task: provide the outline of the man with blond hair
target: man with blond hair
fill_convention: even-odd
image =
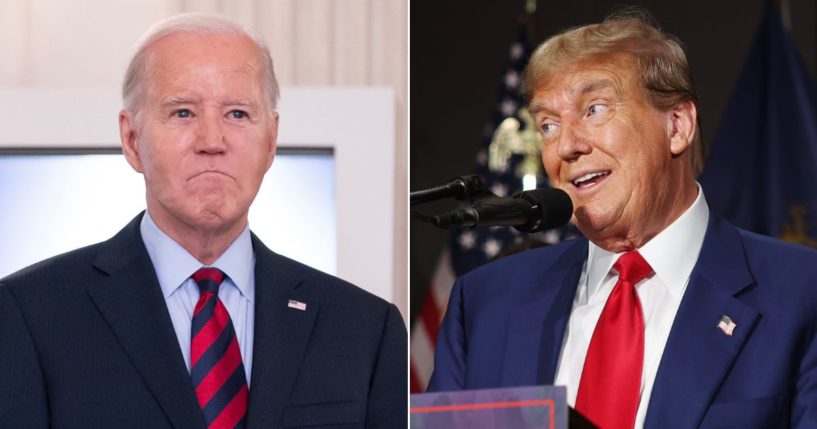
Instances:
[[[314,426],[387,428],[406,427],[406,330],[396,307],[354,286],[272,252],[248,229],[248,210],[275,155],[279,118],[275,108],[280,94],[270,55],[263,43],[224,18],[204,15],[182,15],[156,25],[142,40],[128,68],[123,85],[123,108],[118,117],[123,152],[130,166],[145,177],[147,209],[110,240],[49,259],[0,280],[0,428],[260,428]]]
[[[574,204],[573,220],[586,238],[511,256],[480,268],[456,280],[439,337],[430,389],[436,391],[550,384],[567,386],[568,403],[603,429],[738,427],[817,427],[817,251],[743,231],[712,215],[697,180],[707,154],[700,137],[697,94],[681,42],[660,30],[643,11],[630,11],[613,15],[603,22],[571,29],[548,39],[534,52],[525,73],[530,112],[543,139],[542,161],[553,186],[566,190]]]

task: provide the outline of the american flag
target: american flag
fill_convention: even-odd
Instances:
[[[725,334],[732,337],[736,325],[729,316],[723,315],[717,326]]]
[[[545,244],[551,244],[578,234],[575,229],[570,227],[535,235],[527,236],[510,227],[493,227],[461,230],[452,232],[448,246],[439,260],[420,314],[412,330],[411,345],[410,387],[412,393],[424,392],[433,368],[433,357],[436,338],[455,277],[463,274],[510,251]],[[526,104],[520,93],[523,71],[531,52],[524,23],[520,23],[516,39],[509,49],[506,69],[501,79],[499,97],[491,120],[484,129],[484,144],[477,156],[477,173],[483,177],[486,187],[499,197],[506,197],[521,191],[523,172],[521,167],[523,156],[514,154],[501,171],[494,171],[488,168],[488,150],[494,130],[508,117],[513,117],[523,123],[517,112]],[[544,186],[547,182],[540,172],[537,183]]]

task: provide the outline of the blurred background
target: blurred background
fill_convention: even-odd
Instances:
[[[815,60],[817,56],[817,8],[813,1],[722,1],[692,0],[673,2],[644,0],[627,2],[650,11],[664,30],[684,41],[689,63],[698,88],[704,141],[712,147],[708,165],[701,179],[710,207],[741,227],[787,240],[817,247],[817,115],[814,93]],[[519,109],[524,103],[518,96],[519,74],[531,49],[548,37],[573,26],[598,22],[622,3],[617,0],[588,0],[579,2],[517,1],[469,1],[413,2],[411,9],[411,58],[410,189],[414,191],[440,185],[459,175],[480,173],[486,177],[489,187],[498,195],[510,195],[522,189],[523,176],[537,177],[536,187],[547,187],[546,178],[530,166],[537,164],[537,153],[515,154],[498,168],[489,168],[487,151],[498,125],[509,116],[521,120]],[[526,237],[506,228],[493,229],[481,228],[451,233],[412,218],[410,228],[411,391],[422,391],[431,372],[436,333],[454,277],[509,251],[554,243],[577,235],[572,227]],[[450,209],[451,204],[440,203],[414,207],[424,214]],[[529,139],[524,132],[516,134],[522,140]]]
[[[124,71],[138,38],[154,23],[181,12],[220,13],[257,32],[269,45],[282,91],[279,154],[264,185],[270,187],[267,200],[260,200],[251,212],[251,225],[270,248],[337,275],[396,303],[407,318],[407,168],[408,8],[406,0],[127,0],[0,0],[0,205],[4,211],[0,224],[5,243],[0,248],[0,259],[11,262],[0,267],[0,277],[44,257],[110,237],[145,206],[141,177],[130,170],[120,155],[117,116],[120,108],[119,89]],[[308,213],[320,214],[322,221],[306,217]]]

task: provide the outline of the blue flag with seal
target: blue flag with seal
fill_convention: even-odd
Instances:
[[[815,86],[783,25],[779,10],[769,2],[763,20],[714,140],[706,168],[699,179],[713,211],[740,227],[754,232],[817,248],[817,108]]]

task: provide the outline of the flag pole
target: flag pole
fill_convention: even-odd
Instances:
[[[783,23],[783,25],[787,32],[791,33],[791,23],[790,4],[788,0],[772,0],[773,5],[777,8],[781,15]]]
[[[525,4],[525,11],[522,17],[525,21],[528,38],[533,47],[535,46],[537,41],[535,31],[535,19],[537,7],[538,0],[524,0]]]

